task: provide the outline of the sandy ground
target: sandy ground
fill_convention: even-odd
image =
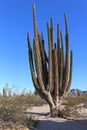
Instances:
[[[43,105],[45,106],[32,107],[31,109],[27,109],[27,113],[28,111],[29,115],[34,116],[32,117],[38,120],[38,122],[36,128],[39,130],[87,130],[87,108],[84,108],[79,111],[79,112],[81,116],[81,118],[75,121],[76,120],[69,120],[61,118],[50,118],[47,116],[49,113],[49,106],[47,105]]]

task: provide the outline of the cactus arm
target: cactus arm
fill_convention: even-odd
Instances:
[[[62,35],[62,31],[60,31],[61,44],[60,53],[60,68],[59,66],[60,72],[60,79],[59,77],[60,83],[60,94],[61,96],[61,91],[63,83],[63,79],[64,69],[65,64],[64,57],[64,43]]]
[[[65,24],[66,34],[68,34],[68,23],[67,18],[65,12],[64,14]]]
[[[45,57],[46,62],[48,62],[48,57],[46,51],[44,44],[44,36],[42,32],[41,37],[43,46]]]
[[[43,54],[43,63],[44,67],[43,70],[45,83],[45,87],[47,90],[48,82],[48,68],[47,67],[48,59],[45,48],[44,43],[44,36],[42,32],[41,37],[42,46]]]
[[[70,51],[70,72],[69,77],[69,81],[67,89],[67,93],[69,90],[71,85],[72,77],[73,64],[73,51]]]
[[[60,91],[62,87],[63,74],[63,61],[62,56],[63,58],[62,53],[62,48],[60,48],[60,73],[59,77],[60,75],[59,81]]]
[[[39,87],[38,78],[36,78],[34,69],[33,58],[32,53],[32,49],[30,45],[30,36],[28,32],[27,36],[28,46],[28,50],[29,60],[31,73],[33,83],[36,90],[43,99],[44,95],[44,94],[40,86]]]
[[[48,76],[47,67],[46,60],[44,47],[42,41],[41,37],[40,36],[38,32],[39,45],[40,47],[40,52],[42,65],[42,74],[43,82],[46,89],[48,82]]]
[[[65,24],[66,32],[65,41],[66,39],[66,51],[65,64],[64,72],[63,79],[62,91],[62,95],[65,94],[67,86],[68,86],[69,72],[69,39],[68,26],[66,16],[64,13]]]
[[[37,75],[39,82],[39,84],[43,92],[45,89],[45,87],[43,82],[42,73],[42,64],[41,60],[40,49],[38,35],[38,30],[36,22],[36,15],[35,4],[33,7],[33,14],[34,28],[34,34],[35,44],[34,44],[36,55],[36,60],[37,64],[36,62],[37,66]]]
[[[39,91],[40,89],[39,90],[39,85],[37,81],[37,79],[35,75],[34,67],[33,63],[32,50],[31,46],[30,45],[30,34],[28,32],[27,36],[28,46],[28,50],[29,60],[31,73],[32,78],[33,82],[34,85],[36,90]]]
[[[37,61],[36,56],[35,43],[35,39],[33,39],[33,47],[34,59],[35,69],[36,71],[37,72]],[[36,75],[38,74],[36,72]]]
[[[64,43],[62,35],[62,31],[60,31],[61,42],[62,54],[63,68],[65,66],[64,55]]]
[[[65,20],[66,34],[65,38],[66,40],[66,56],[65,69],[65,80],[64,78],[65,82],[65,86],[64,84],[65,88],[68,84],[69,72],[69,52],[70,54],[69,49],[69,36],[68,29],[68,25],[65,13],[64,16]]]
[[[52,54],[54,67],[54,101],[56,105],[58,99],[59,93],[59,79],[58,75],[59,77],[58,72],[58,62],[56,49],[53,49]]]
[[[41,59],[40,50],[41,49],[37,48],[37,43],[38,45],[36,38],[35,40],[35,45],[34,43],[35,52],[36,56],[35,54],[36,59],[36,63],[37,67],[36,65],[37,71],[37,75],[39,84],[43,92],[45,88],[44,85],[42,75],[42,66]],[[38,52],[38,50],[39,50],[39,51]]]
[[[51,28],[50,29],[51,39],[52,49],[54,49],[54,28],[53,23],[53,19],[51,17],[50,22]]]
[[[34,37],[37,37],[37,28],[36,17],[36,13],[35,4],[33,4],[33,18],[34,30]]]
[[[48,81],[49,87],[49,91],[52,91],[53,87],[53,77],[52,70],[53,72],[52,67],[52,50],[51,37],[49,24],[47,23],[48,39],[49,49],[49,65],[48,63],[49,67],[48,65],[49,73]]]
[[[58,23],[57,28],[57,52],[58,64],[58,68],[59,80],[59,92],[60,90],[60,25]]]
[[[65,65],[66,79],[65,78],[66,85],[64,86],[68,86],[67,85],[69,74],[69,52],[70,54],[69,49],[69,37],[68,28],[68,24],[67,19],[65,13],[64,15],[65,20],[66,34],[65,38],[66,40],[66,61]]]
[[[59,55],[60,45],[60,25],[58,23],[57,28],[57,51],[58,55]],[[59,56],[58,56],[58,57],[59,57]]]

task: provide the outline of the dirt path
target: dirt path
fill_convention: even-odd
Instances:
[[[87,130],[87,119],[84,119],[84,118],[77,121],[64,119],[62,118],[48,118],[47,116],[49,113],[49,106],[47,105],[43,105],[45,106],[32,107],[31,109],[27,109],[27,113],[28,111],[30,115],[34,117],[33,118],[37,119],[38,121],[36,128],[39,130]],[[86,114],[85,115],[87,114],[87,110],[85,110]]]

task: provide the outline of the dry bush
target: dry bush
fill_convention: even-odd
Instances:
[[[24,106],[27,107],[36,106],[40,106],[47,103],[46,102],[46,101],[39,96],[40,95],[30,94],[23,94],[25,95],[21,95],[21,97],[24,101]]]
[[[87,101],[87,94],[83,94],[79,96],[68,96],[64,99],[67,101],[67,104],[73,107],[73,106],[78,105],[82,103],[86,103]]]
[[[32,126],[34,127],[36,123],[37,122],[33,120],[25,113],[27,108],[32,106],[41,105],[45,104],[46,102],[37,95],[30,93],[20,93],[22,94],[17,95],[19,94],[13,94],[9,96],[9,95],[6,96],[0,95],[0,120],[6,122],[11,122],[16,123],[16,122],[25,126],[32,127]],[[8,91],[7,92],[8,94]]]
[[[6,97],[0,97],[0,120],[7,122],[7,121],[16,123],[17,122],[26,126],[31,126],[33,125],[34,127],[35,122],[36,121],[34,121],[28,117],[26,117],[28,116],[24,113],[25,109],[24,105],[27,104],[29,107],[30,105],[33,101],[33,98],[30,98],[30,96],[22,95],[14,95],[16,96]],[[31,100],[28,102],[26,101]],[[28,99],[26,98],[29,97]]]
[[[61,111],[62,115],[67,116],[72,116],[79,117],[78,110],[77,112],[78,108],[80,109],[81,108],[80,104],[82,103],[83,104],[87,103],[87,94],[82,94],[84,95],[76,96],[67,96],[64,100],[63,106],[64,105],[65,105],[64,109]],[[84,106],[87,107],[87,105]]]
[[[17,97],[12,97],[8,98],[10,97],[4,98],[5,97],[0,98],[0,118],[1,118],[5,121],[9,120],[10,121],[16,122],[16,121],[20,120],[23,115],[23,111],[22,106],[23,106],[23,102],[20,97],[16,96]]]

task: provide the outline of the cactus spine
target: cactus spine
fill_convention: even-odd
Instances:
[[[60,25],[58,23],[57,30],[57,43],[54,43],[54,30],[52,17],[50,20],[50,25],[48,22],[47,24],[48,40],[48,44],[49,50],[48,57],[45,48],[44,42],[44,38],[43,34],[39,35],[41,34],[39,33],[36,21],[36,14],[35,5],[33,5],[33,13],[34,29],[34,33],[33,48],[33,52],[32,50],[30,42],[30,36],[29,32],[27,35],[28,45],[28,51],[30,68],[31,72],[32,79],[36,90],[42,98],[44,98],[48,103],[50,107],[51,116],[58,116],[59,114],[59,107],[61,104],[62,100],[64,97],[68,92],[70,88],[72,77],[72,71],[73,57],[73,53],[69,48],[69,40],[68,25],[66,15],[64,14],[65,23],[66,33],[65,40],[65,44],[66,48],[64,53],[64,41],[62,35],[62,33],[60,29]]]

